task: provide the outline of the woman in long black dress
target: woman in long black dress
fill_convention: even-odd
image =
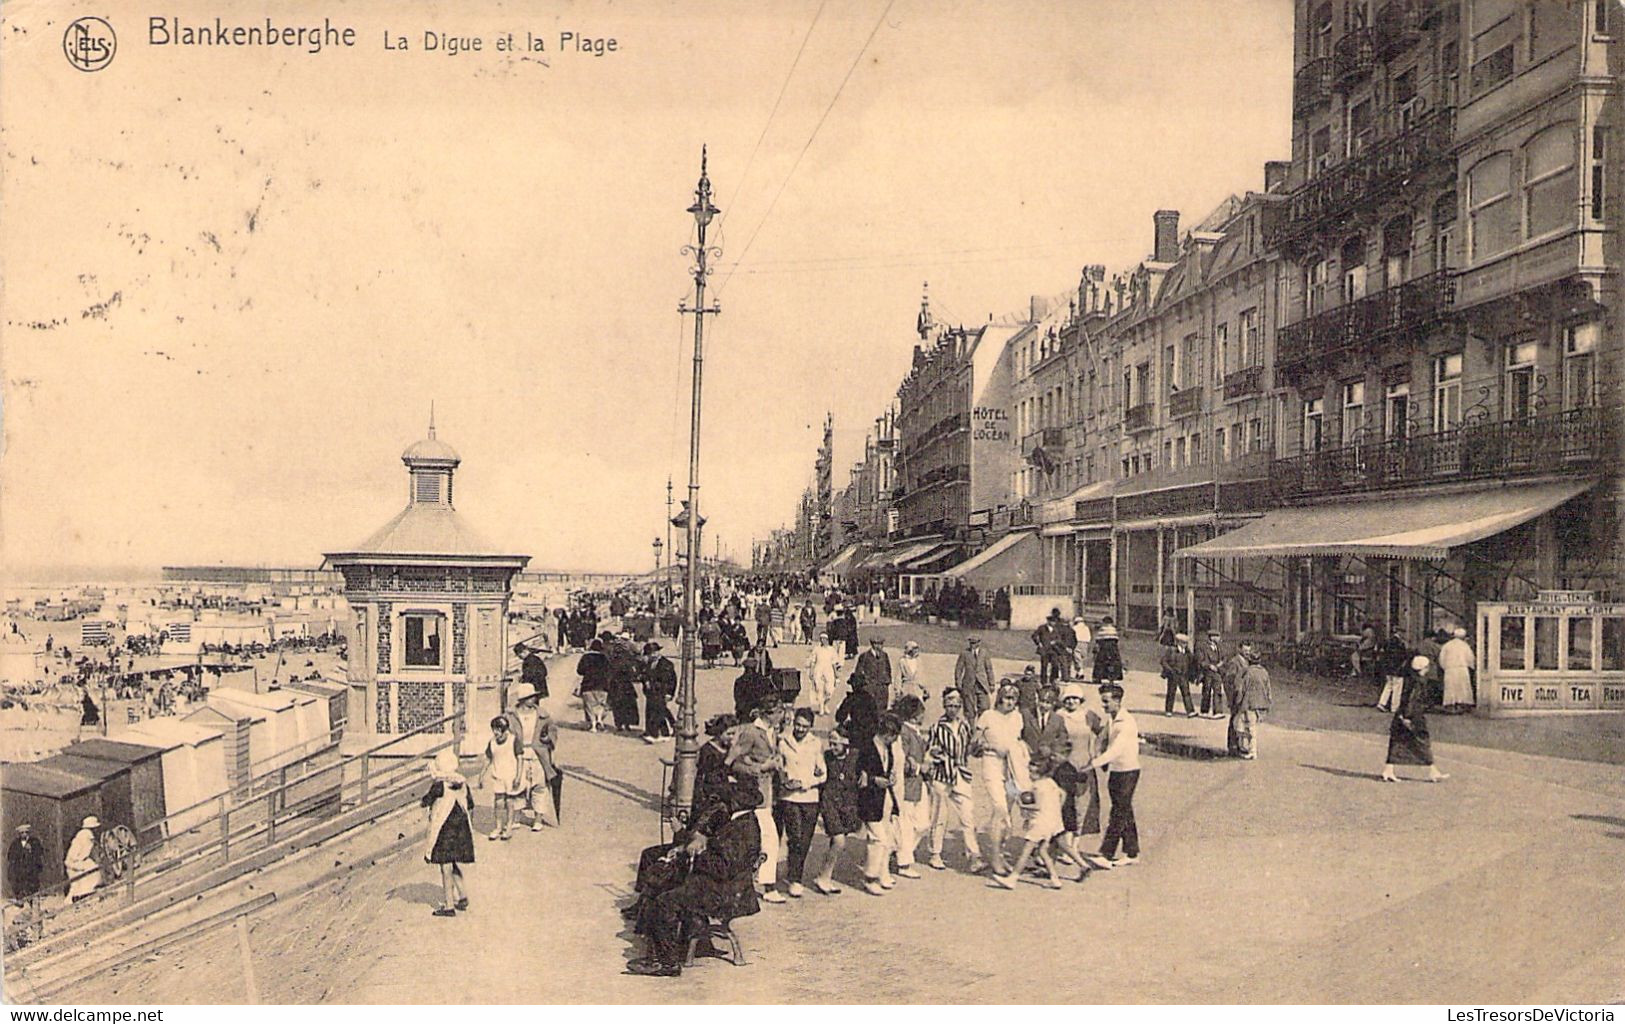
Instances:
[[[458,910],[466,910],[469,903],[463,884],[461,865],[475,862],[470,816],[473,804],[472,795],[459,769],[457,756],[450,748],[437,753],[431,769],[432,784],[420,803],[428,810],[429,818],[424,862],[440,865],[444,900],[433,916],[453,917]]]
[[[1434,764],[1426,712],[1429,701],[1427,673],[1430,663],[1427,657],[1419,655],[1412,659],[1404,677],[1403,689],[1391,722],[1388,752],[1381,778],[1383,782],[1399,782],[1395,769],[1397,765],[1425,766],[1428,770],[1427,781],[1440,782],[1447,778]]]
[[[1119,638],[1112,617],[1104,618],[1094,637],[1094,648],[1093,681],[1097,684],[1110,681],[1121,682],[1124,677],[1124,668],[1119,647]]]

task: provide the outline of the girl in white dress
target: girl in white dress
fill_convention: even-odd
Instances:
[[[1023,718],[1019,709],[1019,688],[1008,682],[1000,685],[994,707],[982,713],[977,719],[975,743],[980,755],[982,781],[990,803],[991,815],[988,827],[991,862],[995,873],[1003,873],[1008,863],[1005,857],[1004,842],[1012,824],[1009,805],[1010,791],[1023,792],[1031,789],[1025,745],[1020,740]]]
[[[1062,809],[1063,791],[1050,775],[1063,761],[1046,753],[1034,755],[1028,767],[1035,781],[1030,792],[1022,794],[1021,803],[1028,815],[1023,837],[1023,850],[1008,875],[994,874],[988,886],[1012,890],[1035,853],[1047,873],[1046,888],[1057,889],[1062,887],[1050,849],[1051,841],[1065,831]]]
[[[506,716],[497,716],[491,720],[492,737],[485,748],[486,764],[481,780],[481,786],[489,785],[494,792],[495,829],[487,837],[491,840],[508,840],[511,835],[513,804],[524,792],[522,781],[522,743],[510,730]]]

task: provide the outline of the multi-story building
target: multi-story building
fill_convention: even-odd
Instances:
[[[1622,546],[1617,416],[1620,404],[1618,198],[1609,164],[1620,145],[1618,10],[1607,3],[1530,3],[1517,0],[1393,0],[1383,3],[1300,0],[1296,10],[1293,152],[1288,215],[1270,235],[1293,264],[1282,276],[1274,379],[1283,400],[1274,410],[1277,449],[1268,474],[1272,511],[1259,522],[1184,552],[1216,571],[1270,562],[1284,572],[1282,631],[1290,635],[1352,633],[1368,620],[1416,631],[1447,621],[1472,626],[1479,601],[1532,598],[1539,589],[1620,590]]]

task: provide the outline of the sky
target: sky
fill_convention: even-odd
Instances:
[[[692,325],[677,306],[692,296],[690,205],[703,143],[720,216],[709,240],[723,249],[710,283],[723,312],[706,322],[701,505],[724,552],[748,561],[751,541],[790,520],[812,470],[826,411],[836,421],[836,487],[909,365],[923,282],[939,321],[974,324],[1074,288],[1084,264],[1131,267],[1150,251],[1153,210],[1177,208],[1190,226],[1231,193],[1262,189],[1264,161],[1289,157],[1292,5],[1288,0],[1055,0],[1051,2],[815,0],[794,3],[164,4],[162,14],[189,24],[333,24],[355,28],[353,48],[151,46],[146,5],[118,0],[87,5],[19,0],[0,6],[0,421],[0,558],[12,570],[223,563],[309,566],[367,536],[405,503],[404,447],[425,434],[432,401],[440,438],[460,451],[456,505],[476,528],[539,569],[645,570],[663,528],[667,477],[686,489]],[[105,17],[118,34],[114,60],[93,74],[70,67],[61,47],[68,22],[85,13]],[[481,52],[425,51],[427,31],[482,39]],[[559,49],[560,33],[617,40],[604,56]],[[507,34],[544,40],[541,53],[497,51]]]

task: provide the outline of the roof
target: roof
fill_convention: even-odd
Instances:
[[[150,760],[162,753],[159,748],[134,742],[121,742],[117,740],[97,738],[78,742],[68,747],[64,752],[72,755],[123,764],[136,764]]]
[[[360,556],[417,556],[441,559],[496,559],[526,563],[528,556],[501,553],[497,547],[475,530],[449,505],[413,502],[406,507],[382,527],[358,545],[342,552],[328,554],[326,558],[353,560]]]
[[[1117,481],[1110,479],[1106,479],[1085,484],[1063,497],[1044,502],[1040,510],[1040,522],[1047,524],[1073,519],[1077,502],[1102,497],[1111,497]]]
[[[145,720],[122,731],[118,735],[154,744],[160,744],[168,750],[181,745],[196,746],[223,740],[221,731],[203,725],[170,717],[161,717]]]
[[[1335,504],[1276,509],[1236,530],[1175,552],[1181,558],[1238,558],[1284,556],[1343,555],[1432,560],[1446,558],[1451,549],[1509,530],[1546,512],[1590,488],[1592,481],[1572,481],[1458,492],[1379,496],[1364,500],[1347,500]]]
[[[0,785],[5,791],[61,799],[96,789],[99,783],[74,773],[48,767],[38,763],[0,764]]]
[[[457,452],[446,443],[434,437],[430,436],[414,443],[404,451],[402,457],[403,461],[433,461],[459,463],[460,458]]]
[[[123,775],[127,775],[130,769],[128,764],[63,753],[38,762],[39,766],[62,772],[98,782]]]

